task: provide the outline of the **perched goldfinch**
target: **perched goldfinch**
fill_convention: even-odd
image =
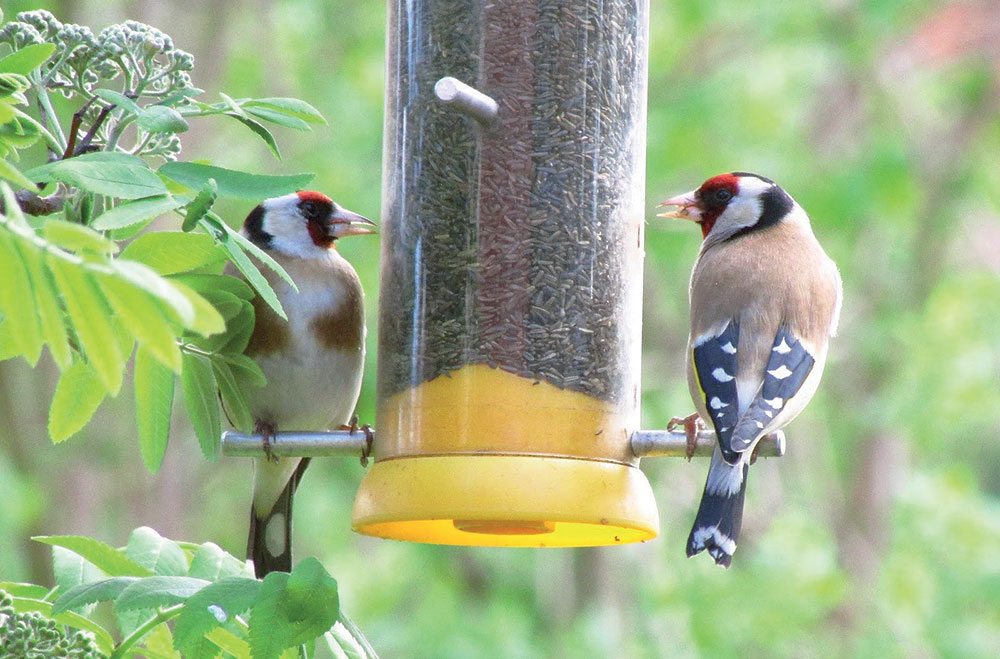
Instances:
[[[365,352],[365,329],[362,288],[356,270],[336,251],[335,240],[346,236],[373,233],[370,220],[340,207],[323,194],[304,191],[266,200],[248,214],[241,233],[279,262],[297,285],[298,292],[268,269],[263,270],[289,319],[285,321],[258,297],[253,302],[257,322],[246,352],[259,364],[267,379],[266,387],[246,387],[257,433],[263,434],[266,448],[276,431],[315,431],[339,427],[350,420],[360,392]],[[290,571],[292,497],[309,459],[256,459],[248,549],[258,579],[272,571]]]
[[[701,419],[711,420],[718,438],[702,499],[687,545],[688,557],[707,549],[718,565],[730,566],[740,533],[748,470],[757,442],[794,420],[815,393],[823,371],[830,337],[836,333],[843,290],[838,269],[816,240],[805,212],[785,191],[771,180],[751,173],[735,172],[710,178],[694,191],[665,200],[661,206],[680,207],[660,216],[690,219],[700,224],[704,239],[692,273],[689,290],[691,314],[687,356],[688,385]]]

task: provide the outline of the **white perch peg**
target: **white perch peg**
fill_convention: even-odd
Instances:
[[[496,119],[498,112],[498,104],[493,98],[468,85],[453,77],[448,76],[440,79],[434,84],[434,92],[439,101],[476,120],[485,126],[491,125]]]

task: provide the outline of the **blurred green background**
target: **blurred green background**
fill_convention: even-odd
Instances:
[[[706,557],[684,558],[684,544],[703,484],[705,461],[649,460],[642,464],[658,498],[663,532],[651,543],[603,549],[507,550],[426,546],[360,537],[349,530],[350,508],[363,469],[353,460],[315,461],[296,498],[296,556],[317,555],[339,581],[345,608],[385,657],[867,657],[993,657],[1000,647],[1000,43],[1000,3],[993,1],[843,0],[759,3],[731,0],[652,1],[647,181],[648,217],[658,201],[722,171],[751,170],[778,180],[810,213],[817,236],[842,269],[846,292],[843,319],[823,384],[812,404],[790,428],[787,457],[758,462],[750,479],[744,534],[731,571],[720,570]],[[319,107],[331,124],[311,134],[280,132],[281,163],[236,122],[196,124],[184,136],[184,156],[253,172],[317,172],[315,186],[357,212],[379,217],[385,6],[379,1],[260,0],[4,1],[5,13],[41,7],[95,30],[130,17],[159,27],[196,58],[194,81],[209,96],[298,96]],[[50,444],[45,421],[57,370],[44,360],[34,371],[21,361],[0,363],[0,579],[50,583],[48,548],[28,540],[30,535],[83,533],[120,545],[134,526],[149,525],[175,540],[214,541],[237,556],[244,552],[251,467],[246,459],[205,463],[185,419],[178,413],[163,470],[155,477],[144,470],[136,450],[130,394],[106,403],[87,429],[61,447]],[[687,277],[701,238],[691,225],[650,219],[647,229],[644,329],[643,426],[653,428],[692,408],[683,378]],[[368,291],[370,359],[359,414],[373,420],[378,241],[359,237],[341,245],[361,273]],[[250,209],[233,204],[221,210],[240,218]]]

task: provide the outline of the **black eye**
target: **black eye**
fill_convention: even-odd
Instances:
[[[300,204],[300,208],[303,215],[307,220],[311,220],[318,219],[321,211],[318,204],[313,201],[305,201]]]
[[[726,188],[719,188],[712,193],[712,197],[713,201],[719,204],[724,204],[730,201],[733,196],[732,192]]]

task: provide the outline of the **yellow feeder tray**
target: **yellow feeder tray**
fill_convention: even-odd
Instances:
[[[531,547],[592,546],[646,541],[658,535],[658,514],[651,488],[628,449],[629,419],[611,404],[531,378],[526,378],[482,365],[471,365],[385,399],[379,409],[375,462],[362,481],[354,506],[352,526],[356,532],[380,537],[441,544]]]

